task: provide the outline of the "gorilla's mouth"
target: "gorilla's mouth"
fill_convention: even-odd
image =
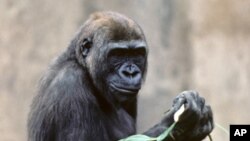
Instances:
[[[112,83],[110,84],[113,89],[117,91],[122,93],[133,94],[137,94],[140,88],[132,88],[128,87],[118,86]]]

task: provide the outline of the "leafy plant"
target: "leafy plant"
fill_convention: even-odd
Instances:
[[[124,139],[118,140],[121,141],[163,141],[167,136],[168,138],[168,136],[175,126],[177,122],[175,122],[161,134],[157,137],[150,137],[145,135],[139,134],[130,136]]]

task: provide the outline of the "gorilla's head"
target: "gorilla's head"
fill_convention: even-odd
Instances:
[[[78,33],[76,37],[73,41],[75,41],[75,49],[77,56],[78,62],[85,68],[86,68],[91,78],[94,85],[98,91],[105,94],[109,94],[117,100],[121,102],[135,97],[140,89],[146,72],[147,64],[147,54],[148,52],[146,40],[142,30],[139,25],[132,20],[120,14],[112,12],[101,12],[92,14],[85,24],[81,28],[80,32]]]

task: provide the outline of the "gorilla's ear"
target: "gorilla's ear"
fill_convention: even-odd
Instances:
[[[90,50],[90,49],[92,46],[92,42],[90,38],[85,38],[80,45],[80,49],[81,53],[85,59],[85,56],[86,58],[88,54]]]

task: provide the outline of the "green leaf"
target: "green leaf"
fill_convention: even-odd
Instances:
[[[176,123],[175,121],[170,127],[166,129],[163,133],[156,138],[154,137],[150,137],[145,135],[139,134],[130,136],[124,139],[118,140],[121,141],[163,141],[169,134],[173,129],[175,127]]]
[[[128,137],[124,139],[118,140],[121,141],[156,141],[156,138],[149,137],[145,135],[139,134],[135,135],[133,135]]]
[[[168,136],[175,126],[177,122],[174,122],[170,127],[165,130],[162,134],[157,137],[157,141],[163,141],[167,136],[168,138]]]

